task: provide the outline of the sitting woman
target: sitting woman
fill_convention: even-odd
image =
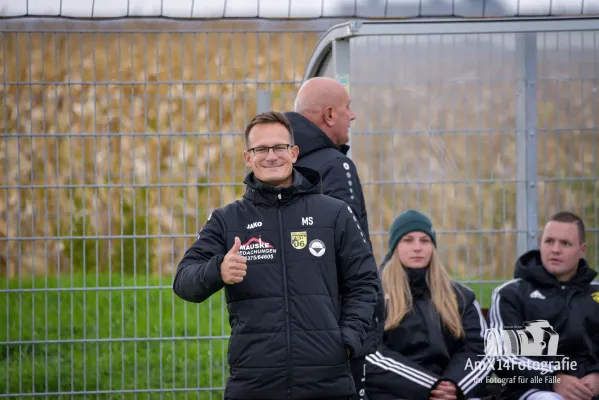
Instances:
[[[436,250],[436,236],[429,218],[418,211],[410,210],[397,217],[390,227],[389,251],[382,264],[381,280],[386,302],[386,317],[383,341],[377,352],[367,356],[366,371],[366,387],[368,400],[423,399],[444,400],[482,397],[486,395],[485,382],[492,369],[492,361],[484,357],[484,335],[487,325],[473,291],[452,280],[445,269]]]

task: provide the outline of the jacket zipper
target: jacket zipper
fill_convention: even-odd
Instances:
[[[291,340],[290,333],[289,310],[286,265],[284,251],[284,239],[280,206],[281,194],[279,194],[278,197],[277,207],[279,226],[281,255],[283,272],[284,297],[285,307],[286,338],[287,344],[287,369],[288,373],[287,377],[288,381],[287,398],[291,400]]]

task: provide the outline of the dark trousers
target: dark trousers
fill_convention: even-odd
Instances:
[[[354,381],[356,389],[356,394],[350,400],[367,400],[365,386],[366,375],[365,377],[366,364],[365,357],[350,359],[350,367],[351,371]]]

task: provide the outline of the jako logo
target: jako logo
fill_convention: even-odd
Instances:
[[[253,222],[255,223],[248,224],[246,229],[252,229],[257,227],[261,227],[262,226],[262,222]]]
[[[495,356],[556,356],[558,347],[559,335],[546,320],[533,320],[535,321],[525,322],[523,329],[505,329],[491,328],[486,330],[485,335],[485,351],[486,355]]]

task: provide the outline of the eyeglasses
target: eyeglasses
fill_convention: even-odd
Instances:
[[[279,144],[277,145],[268,147],[266,146],[262,146],[251,148],[246,151],[251,152],[256,155],[267,155],[269,152],[271,148],[275,154],[280,155],[287,151],[288,149],[289,148],[293,146],[292,144]]]

